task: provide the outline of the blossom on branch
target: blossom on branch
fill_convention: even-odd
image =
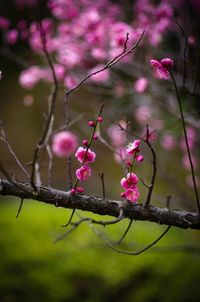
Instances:
[[[91,149],[88,149],[81,147],[80,146],[75,154],[75,156],[80,163],[84,163],[83,162],[87,164],[87,163],[91,163],[95,161],[96,156],[95,152],[91,151]]]
[[[170,76],[169,69],[173,66],[174,62],[172,59],[168,58],[165,58],[160,61],[152,59],[150,60],[150,64],[152,67],[153,68],[155,77],[161,79],[169,80]]]
[[[76,176],[79,180],[84,181],[88,179],[91,175],[91,169],[88,165],[84,165],[82,166],[78,169],[76,171]]]

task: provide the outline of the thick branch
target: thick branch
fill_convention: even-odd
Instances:
[[[176,210],[170,210],[165,208],[161,208],[153,206],[149,206],[146,210],[143,205],[134,205],[127,201],[105,200],[98,197],[85,195],[72,195],[68,192],[61,191],[54,189],[41,186],[42,187],[37,188],[37,192],[34,191],[30,184],[5,180],[1,179],[0,182],[0,195],[10,195],[25,199],[31,199],[54,205],[58,207],[73,209],[78,209],[95,213],[101,215],[108,215],[119,218],[120,210],[123,209],[124,217],[134,220],[138,220],[154,222],[160,224],[170,225],[185,229],[189,228],[194,229],[200,229],[200,216],[198,213]]]

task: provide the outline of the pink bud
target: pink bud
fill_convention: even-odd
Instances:
[[[89,121],[88,124],[88,126],[92,127],[96,126],[95,125],[94,121]]]
[[[165,58],[160,61],[163,67],[167,68],[168,69],[172,67],[174,63],[175,62],[171,59],[169,58]]]
[[[78,193],[82,193],[84,191],[83,187],[77,187],[76,189]]]
[[[93,140],[97,140],[98,139],[98,135],[96,134],[93,135]]]
[[[123,198],[127,197],[125,196],[125,192],[123,192],[120,194],[122,198]]]
[[[131,161],[127,161],[126,164],[127,166],[131,166],[132,165]]]
[[[70,191],[70,192],[73,196],[76,192],[76,189],[74,188],[73,187]]]
[[[139,162],[143,162],[144,158],[144,156],[140,154],[141,155],[137,155],[136,158],[136,160]]]
[[[97,119],[100,124],[103,120],[103,119],[100,115]]]
[[[85,138],[82,142],[83,145],[87,147],[88,145],[88,140],[86,139]]]

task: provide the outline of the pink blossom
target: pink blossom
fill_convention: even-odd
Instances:
[[[53,138],[53,143],[52,147],[53,153],[59,157],[63,157],[68,156],[74,152],[77,146],[78,142],[77,137],[72,133],[68,131],[63,131],[61,132],[56,134]]]
[[[27,89],[33,88],[37,82],[41,80],[43,74],[43,70],[37,66],[33,66],[21,72],[19,79],[19,81],[20,85]]]
[[[107,132],[111,140],[111,143],[115,146],[121,146],[125,144],[126,140],[126,136],[125,131],[122,131],[118,125],[112,124],[114,125],[111,125],[107,128]],[[126,122],[124,121],[120,121],[119,124],[124,128],[126,128]]]
[[[78,169],[76,171],[76,176],[79,180],[84,181],[88,179],[91,175],[91,169],[88,165],[84,165],[82,166]]]
[[[75,152],[75,157],[77,158],[79,162],[83,163],[84,162],[85,164],[94,162],[96,157],[96,156],[95,152],[94,152],[89,149],[83,148],[84,147],[79,147],[76,153]]]
[[[160,78],[158,79],[163,79],[168,80],[170,77],[169,70],[173,65],[173,60],[169,58],[165,58],[160,61],[152,59],[151,61],[150,59],[150,63],[154,71],[155,77]]]
[[[173,135],[169,134],[164,134],[166,135],[163,135],[161,142],[161,146],[167,151],[171,151],[175,148],[176,144],[176,139]]]
[[[136,151],[137,152],[139,147],[141,143],[142,142],[138,139],[139,140],[136,140],[129,144],[127,148],[127,152],[129,155],[133,155]]]
[[[148,79],[144,77],[140,77],[134,84],[134,88],[136,92],[141,93],[145,91],[148,85]]]
[[[127,189],[135,187],[135,186],[138,182],[138,178],[137,175],[132,172],[130,173],[128,173],[126,177],[122,178],[120,183],[123,188]]]
[[[8,31],[6,35],[6,39],[8,44],[12,45],[16,43],[18,36],[18,31],[15,29],[11,29],[13,30]]]
[[[134,203],[137,202],[137,201],[140,196],[140,195],[139,191],[137,187],[132,188],[128,189],[124,192],[124,194],[125,198],[130,201]]]
[[[10,25],[10,23],[9,19],[6,18],[2,16],[0,16],[0,29],[8,29]]]
[[[117,147],[117,148],[114,154],[114,159],[115,159],[117,163],[121,164],[126,158],[127,160],[127,155],[126,148],[124,147]]]
[[[151,110],[150,106],[147,105],[143,105],[134,110],[134,116],[137,122],[142,125],[146,125],[148,123],[152,116],[152,108]]]

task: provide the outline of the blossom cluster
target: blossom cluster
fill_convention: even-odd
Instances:
[[[144,160],[144,156],[142,155],[139,147],[140,147],[141,142],[139,139],[135,140],[127,146],[126,151],[129,158],[129,159],[126,163],[127,166],[130,171],[127,175],[127,176],[121,179],[121,185],[125,190],[125,191],[121,193],[121,196],[126,199],[134,203],[137,202],[138,199],[140,195],[139,190],[137,185],[138,183],[138,179],[137,175],[132,172],[132,168],[135,160],[139,162],[141,162]]]
[[[54,58],[54,68],[58,81],[64,82],[67,87],[71,88],[79,81],[83,74],[89,74],[102,68],[106,62],[112,59],[123,51],[127,33],[129,34],[129,38],[127,42],[127,47],[131,46],[137,41],[143,30],[145,30],[146,42],[153,46],[158,46],[161,42],[166,32],[169,30],[173,13],[173,5],[167,0],[162,1],[160,4],[155,4],[150,0],[135,0],[132,9],[132,20],[128,23],[123,20],[121,5],[109,0],[100,0],[95,2],[91,0],[81,0],[76,3],[72,0],[48,0],[48,6],[51,16],[42,20],[41,23],[46,36],[46,46],[48,51]],[[43,48],[40,33],[37,22],[20,19],[15,25],[10,20],[4,16],[0,16],[0,27],[5,33],[7,43],[12,46],[20,40],[28,42],[33,52],[40,56],[43,56]],[[52,76],[49,68],[34,65],[24,70],[23,70],[19,78],[20,85],[27,89],[31,89],[41,80],[52,82]],[[106,70],[91,77],[91,81],[103,84],[108,85],[110,78],[110,74],[109,70]],[[35,0],[16,0],[16,4],[20,10],[29,7],[37,8],[39,1]],[[148,82],[146,78],[142,77],[135,84],[135,89],[139,92],[144,91],[147,86]],[[133,54],[125,58],[123,62],[132,60]]]

